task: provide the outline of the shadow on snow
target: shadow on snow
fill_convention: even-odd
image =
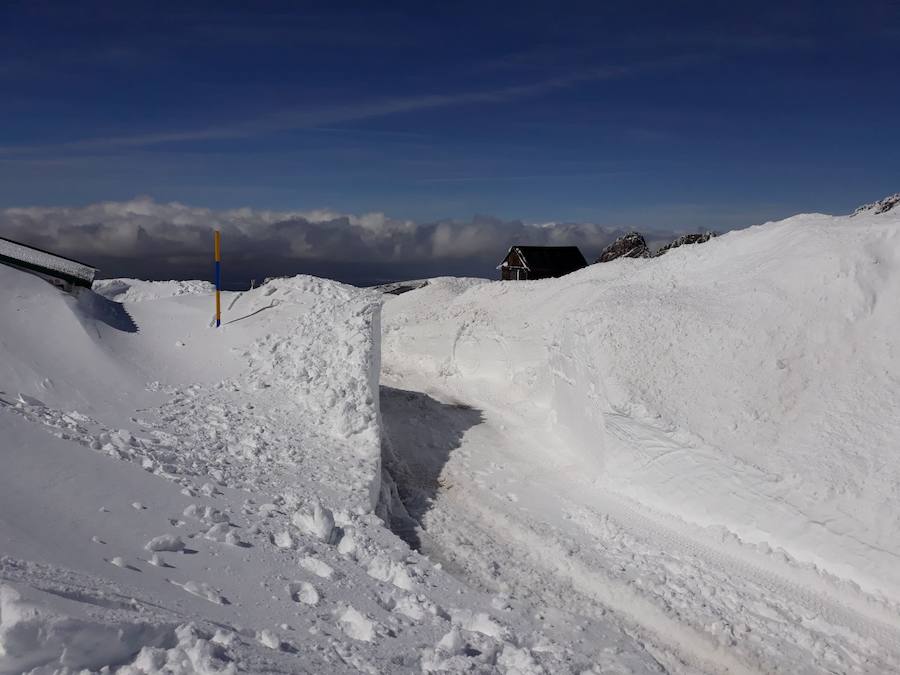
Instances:
[[[129,333],[137,333],[139,328],[123,304],[94,293],[78,293],[76,301],[87,316],[116,330]]]
[[[387,505],[386,520],[394,532],[416,550],[421,550],[420,532],[425,530],[424,517],[432,506],[438,491],[449,487],[442,481],[441,473],[452,452],[460,446],[464,433],[484,420],[481,411],[465,405],[442,403],[424,393],[380,386],[380,401],[383,427],[382,450],[383,465],[395,483],[394,505]],[[395,503],[399,499],[402,509]]]

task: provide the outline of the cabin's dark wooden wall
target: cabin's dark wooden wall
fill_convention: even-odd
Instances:
[[[517,252],[512,249],[505,260],[506,265],[501,268],[501,280],[516,280],[529,279],[528,271],[524,268],[524,264]],[[516,268],[520,268],[518,276]]]

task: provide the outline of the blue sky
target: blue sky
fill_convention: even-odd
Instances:
[[[0,15],[0,207],[74,205],[146,195],[211,208],[334,209],[350,213],[381,211],[395,218],[430,220],[487,214],[504,219],[592,222],[647,228],[731,228],[803,211],[842,212],[900,188],[897,121],[900,117],[900,2],[664,3],[660,2],[504,3],[124,2],[5,2]]]

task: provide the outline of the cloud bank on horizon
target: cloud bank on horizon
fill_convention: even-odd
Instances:
[[[308,273],[362,285],[405,279],[445,275],[494,276],[494,267],[512,244],[549,245],[578,245],[589,260],[594,259],[602,247],[624,232],[623,228],[592,223],[552,223],[532,224],[477,215],[469,221],[449,220],[426,222],[393,219],[382,213],[345,214],[325,209],[306,211],[278,211],[251,209],[214,210],[173,202],[160,204],[147,196],[127,201],[97,203],[79,207],[33,207],[0,209],[0,235],[98,265],[102,277],[130,276],[151,279],[207,278],[210,272],[213,228],[222,230],[226,280],[236,286],[267,276]],[[677,232],[655,232],[659,242],[671,238]]]

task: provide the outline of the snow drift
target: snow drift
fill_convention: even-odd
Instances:
[[[391,300],[385,307],[384,358],[410,378],[440,378],[465,400],[482,400],[527,411],[555,442],[546,449],[545,466],[573,465],[596,476],[597,489],[611,489],[689,522],[718,528],[769,551],[775,549],[900,600],[900,464],[896,461],[900,440],[900,360],[894,336],[900,335],[900,213],[891,211],[843,217],[806,214],[728,234],[697,247],[681,246],[658,260],[621,260],[591,267],[558,280],[501,283],[443,278]]]
[[[310,277],[277,280],[250,292],[224,294],[224,326],[212,329],[212,301],[202,284],[114,281],[100,284],[124,305],[87,290],[67,295],[35,276],[0,265],[0,440],[0,672],[75,672],[115,665],[124,673],[193,672],[222,673],[270,669],[258,657],[256,631],[279,631],[296,609],[295,600],[261,603],[257,597],[261,586],[298,573],[298,559],[310,559],[331,575],[337,537],[318,538],[291,523],[309,512],[345,535],[343,545],[372,541],[361,530],[372,529],[381,476],[377,386],[380,301],[377,294]],[[301,664],[312,671],[328,670],[327,659],[310,655]],[[384,557],[395,547],[384,537],[370,548]],[[274,651],[291,664],[294,659],[277,638]],[[331,601],[347,603],[343,593],[333,592]]]
[[[0,655],[0,674],[110,672],[125,675],[490,671],[521,663],[520,672],[581,672],[591,663],[625,664],[631,673],[659,672],[649,651],[608,618],[576,620],[582,642],[572,643],[573,622],[535,622],[530,604],[496,599],[463,584],[393,535],[374,511],[380,494],[379,324],[381,295],[310,276],[274,280],[246,293],[223,293],[223,326],[215,330],[209,286],[200,282],[145,282],[129,279],[100,282],[97,292],[62,293],[36,276],[0,266]]]

